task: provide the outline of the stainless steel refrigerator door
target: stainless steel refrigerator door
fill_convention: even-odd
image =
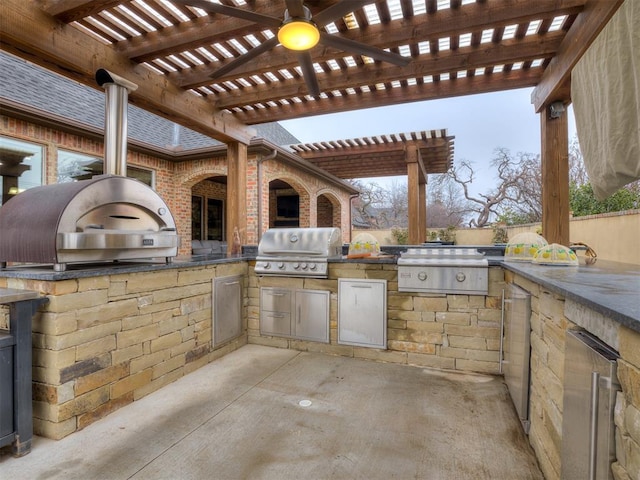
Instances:
[[[242,276],[229,276],[227,277],[219,277],[213,279],[213,290],[214,294],[213,311],[213,338],[214,346],[218,346],[242,334]]]
[[[610,467],[615,458],[614,424],[613,419],[616,393],[619,389],[616,373],[617,352],[586,331],[567,331],[565,357],[562,438],[562,480],[599,480],[614,479]]]
[[[529,383],[530,361],[530,336],[531,296],[528,292],[513,284],[507,284],[505,289],[503,310],[504,320],[504,357],[502,361],[502,369],[507,386],[525,433],[529,432]]]

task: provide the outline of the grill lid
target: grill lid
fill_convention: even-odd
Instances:
[[[328,274],[328,258],[340,258],[342,253],[341,232],[339,228],[275,228],[266,231],[263,235],[258,247],[258,254],[256,261],[255,272],[260,275],[307,277],[326,278]]]
[[[446,266],[458,266],[483,267],[488,266],[488,262],[484,255],[479,252],[475,249],[469,248],[410,248],[403,252],[398,260],[398,265],[423,265]]]
[[[258,256],[274,258],[289,257],[303,257],[332,258],[341,256],[342,248],[341,232],[339,228],[275,228],[267,230],[263,235],[258,247]]]

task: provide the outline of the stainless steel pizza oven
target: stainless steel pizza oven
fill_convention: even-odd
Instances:
[[[268,230],[264,233],[259,244],[256,260],[255,272],[259,275],[306,277],[328,278],[328,260],[334,258],[340,258],[342,254],[342,244],[340,228],[327,228],[276,228]]]
[[[179,239],[173,217],[167,205],[155,191],[138,180],[126,177],[126,142],[127,120],[126,110],[128,92],[136,86],[104,70],[99,70],[96,75],[97,82],[106,88],[105,153],[104,174],[88,180],[49,185],[28,189],[4,204],[0,209],[0,267],[5,267],[7,262],[32,263],[53,263],[55,271],[64,271],[68,263],[105,261],[164,257],[167,262],[177,255]]]
[[[405,292],[446,293],[484,295],[488,294],[488,262],[484,256],[475,249],[467,248],[450,249],[446,248],[410,248],[398,258],[398,291]]]
[[[26,190],[5,204],[0,210],[0,262],[53,263],[55,271],[63,271],[68,263],[160,257],[170,258],[176,255],[179,242],[174,221],[165,202],[150,188],[135,179],[110,175],[105,175],[82,181],[38,187]]]

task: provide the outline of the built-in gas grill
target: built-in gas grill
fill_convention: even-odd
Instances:
[[[306,277],[328,278],[328,260],[334,258],[340,258],[342,253],[342,242],[340,229],[336,228],[276,228],[265,231],[259,243],[255,269],[256,274],[261,275]]]
[[[488,291],[488,262],[484,256],[475,249],[467,248],[410,248],[398,258],[398,290],[402,292],[450,293],[487,295]]]
[[[32,263],[53,263],[55,271],[65,271],[67,263],[84,263],[102,261],[164,257],[167,262],[178,253],[179,241],[174,220],[167,205],[155,191],[138,180],[126,177],[127,135],[127,100],[129,91],[135,89],[135,85],[104,70],[96,72],[97,82],[106,89],[105,144],[104,175],[76,182],[47,185],[26,190],[0,207],[0,267],[5,267],[7,262]]]

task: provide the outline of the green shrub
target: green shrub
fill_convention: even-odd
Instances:
[[[391,234],[394,239],[398,245],[406,245],[408,242],[408,229],[404,228],[395,227],[391,229]]]

